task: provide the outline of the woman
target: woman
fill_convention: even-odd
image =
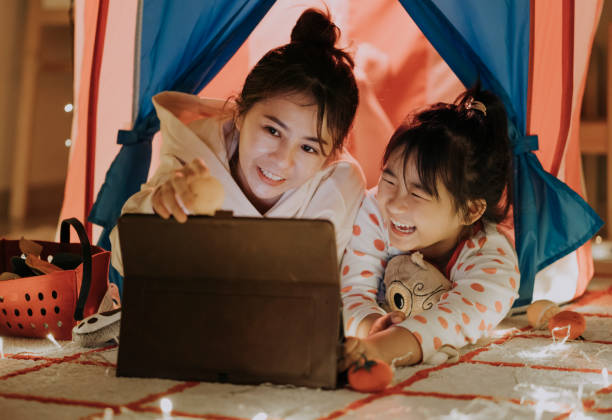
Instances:
[[[354,118],[358,103],[358,92],[353,72],[353,61],[347,53],[335,47],[340,32],[327,15],[310,8],[301,15],[292,31],[290,43],[269,51],[255,66],[246,78],[243,89],[234,104],[200,98],[175,92],[163,92],[153,99],[160,120],[163,139],[160,164],[150,181],[124,204],[123,213],[156,213],[165,218],[173,217],[180,222],[185,221],[196,196],[210,194],[214,200],[215,191],[198,191],[191,188],[205,178],[211,176],[219,180],[223,187],[224,198],[220,208],[233,211],[235,216],[328,219],[334,223],[339,260],[350,238],[353,221],[363,195],[364,183],[360,169],[350,156],[343,151],[343,145]],[[110,233],[113,250],[112,265],[122,274],[122,266],[117,230]]]

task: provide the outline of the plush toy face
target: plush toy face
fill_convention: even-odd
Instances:
[[[435,303],[439,301],[441,294],[451,288],[451,283],[434,265],[422,260],[422,256],[414,254],[410,255],[399,255],[394,257],[389,261],[385,271],[384,283],[386,287],[386,302],[388,311],[402,311],[409,317],[432,308]]]

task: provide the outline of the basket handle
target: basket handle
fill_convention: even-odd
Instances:
[[[83,277],[74,315],[75,320],[79,321],[83,319],[83,313],[85,305],[90,289],[92,277],[92,254],[90,242],[83,225],[77,218],[71,218],[62,220],[60,230],[60,242],[63,244],[70,244],[70,225],[74,228],[80,240],[83,263]]]

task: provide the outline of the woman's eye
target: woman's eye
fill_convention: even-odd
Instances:
[[[302,150],[303,150],[308,153],[313,153],[315,154],[319,152],[314,148],[308,145],[302,145]]]
[[[268,133],[276,137],[280,137],[280,133],[276,128],[269,126],[264,126],[265,130],[269,132]]]

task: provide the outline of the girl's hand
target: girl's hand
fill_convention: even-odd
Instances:
[[[343,356],[340,361],[338,367],[339,371],[343,371],[347,369],[352,365],[361,361],[364,357],[371,360],[374,359],[381,359],[377,348],[367,339],[363,339],[355,337],[347,337],[343,345]]]
[[[421,347],[416,337],[408,330],[401,327],[391,327],[371,335],[366,338],[347,337],[343,347],[343,356],[339,363],[339,370],[341,371],[346,369],[354,363],[358,362],[364,356],[368,359],[376,359],[381,360],[389,365],[402,366],[412,365],[418,363],[422,360],[422,352]]]
[[[174,216],[177,221],[182,223],[186,221],[188,213],[211,214],[223,203],[224,194],[222,186],[215,178],[211,176],[209,170],[201,159],[197,158],[190,163],[185,165],[180,169],[174,172],[173,176],[161,185],[157,187],[152,197],[153,210],[164,219]]]
[[[401,311],[394,311],[387,314],[376,319],[372,324],[368,333],[368,336],[375,334],[388,328],[394,325],[402,322],[406,319],[406,315]]]

